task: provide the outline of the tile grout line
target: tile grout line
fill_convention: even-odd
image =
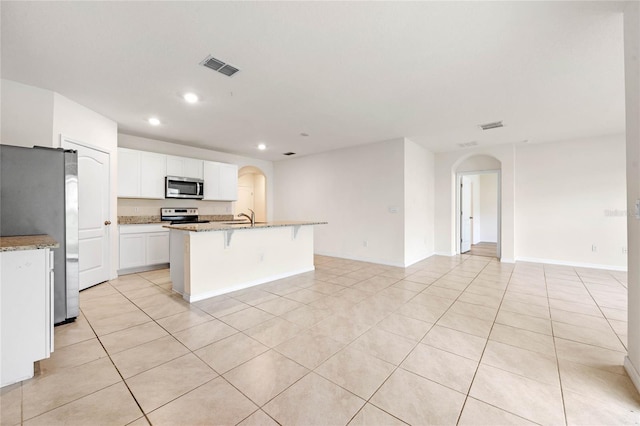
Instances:
[[[608,317],[604,313],[599,303],[596,301],[588,287],[586,285],[581,275],[576,271],[576,273],[582,284],[592,299],[609,326],[611,330],[622,345],[628,353],[628,347],[624,344],[611,324]],[[628,290],[627,292],[627,298],[628,296]],[[611,277],[614,278],[616,277]]]
[[[491,327],[481,354],[478,360],[478,363],[470,383],[461,408],[456,421],[456,425],[458,425],[461,419],[463,411],[470,396],[470,392],[472,388],[479,369],[481,365],[483,357],[490,340],[491,333],[496,323],[496,320],[498,315],[511,280],[515,269],[515,265],[511,270],[511,274],[503,292],[502,297],[495,314]],[[510,413],[516,415],[518,414],[512,413]]]
[[[559,384],[565,425],[568,425],[568,419],[566,405],[564,395],[564,388],[562,385],[562,377],[560,367],[560,359],[558,356],[558,354],[556,342],[555,329],[553,326],[553,318],[551,314],[551,304],[549,300],[549,291],[547,281],[547,273],[546,269],[543,264],[543,272],[545,283],[545,290],[547,294],[547,298],[549,309],[549,317],[551,321],[551,325],[552,339],[554,347],[554,350],[558,375]]]

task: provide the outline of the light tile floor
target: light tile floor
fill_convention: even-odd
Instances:
[[[502,264],[493,259],[466,255],[448,258],[435,256],[405,269],[334,258],[316,256],[316,271],[188,305],[172,292],[167,270],[128,275],[81,292],[81,315],[76,322],[55,328],[55,351],[50,359],[40,362],[36,378],[2,389],[2,424],[159,425],[223,424],[228,425],[350,425],[505,424],[638,424],[640,420],[640,397],[622,367],[626,349],[626,273],[526,263]]]

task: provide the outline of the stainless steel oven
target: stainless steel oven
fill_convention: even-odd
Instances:
[[[171,176],[166,176],[166,187],[165,198],[180,198],[203,199],[204,191],[204,181],[201,179],[181,177]]]

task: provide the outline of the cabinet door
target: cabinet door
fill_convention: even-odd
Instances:
[[[221,163],[214,162],[208,161],[204,161],[204,200],[220,200],[220,167]]]
[[[151,233],[146,235],[146,265],[152,265],[164,263],[169,263],[169,232],[162,232],[160,233]]]
[[[165,191],[166,161],[166,155],[148,152],[140,152],[140,197],[147,198],[164,199]]]
[[[219,200],[234,201],[238,199],[238,169],[237,165],[229,164],[220,164],[220,179]]]
[[[118,197],[140,197],[140,160],[140,151],[133,150],[122,148],[118,148]]]
[[[185,173],[184,166],[184,158],[180,157],[172,156],[166,156],[166,174],[169,176],[173,176],[184,177]]]
[[[203,179],[203,160],[200,160],[188,158],[184,158],[184,177]]]
[[[146,251],[145,234],[128,234],[126,235],[120,235],[120,246],[119,250],[120,264],[120,269],[126,269],[145,265]]]
[[[0,322],[2,341],[0,349],[0,385],[4,386],[33,376],[33,362],[50,356],[50,335],[53,331],[48,310],[51,301],[47,299],[49,288],[48,248],[39,250],[28,250],[0,252],[0,283],[2,296],[0,300]]]

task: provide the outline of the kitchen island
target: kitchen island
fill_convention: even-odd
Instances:
[[[182,295],[185,300],[192,302],[294,275],[314,270],[313,225],[327,224],[324,222],[305,222],[284,221],[251,224],[247,223],[207,223],[166,225],[170,230],[170,272],[174,290]]]

